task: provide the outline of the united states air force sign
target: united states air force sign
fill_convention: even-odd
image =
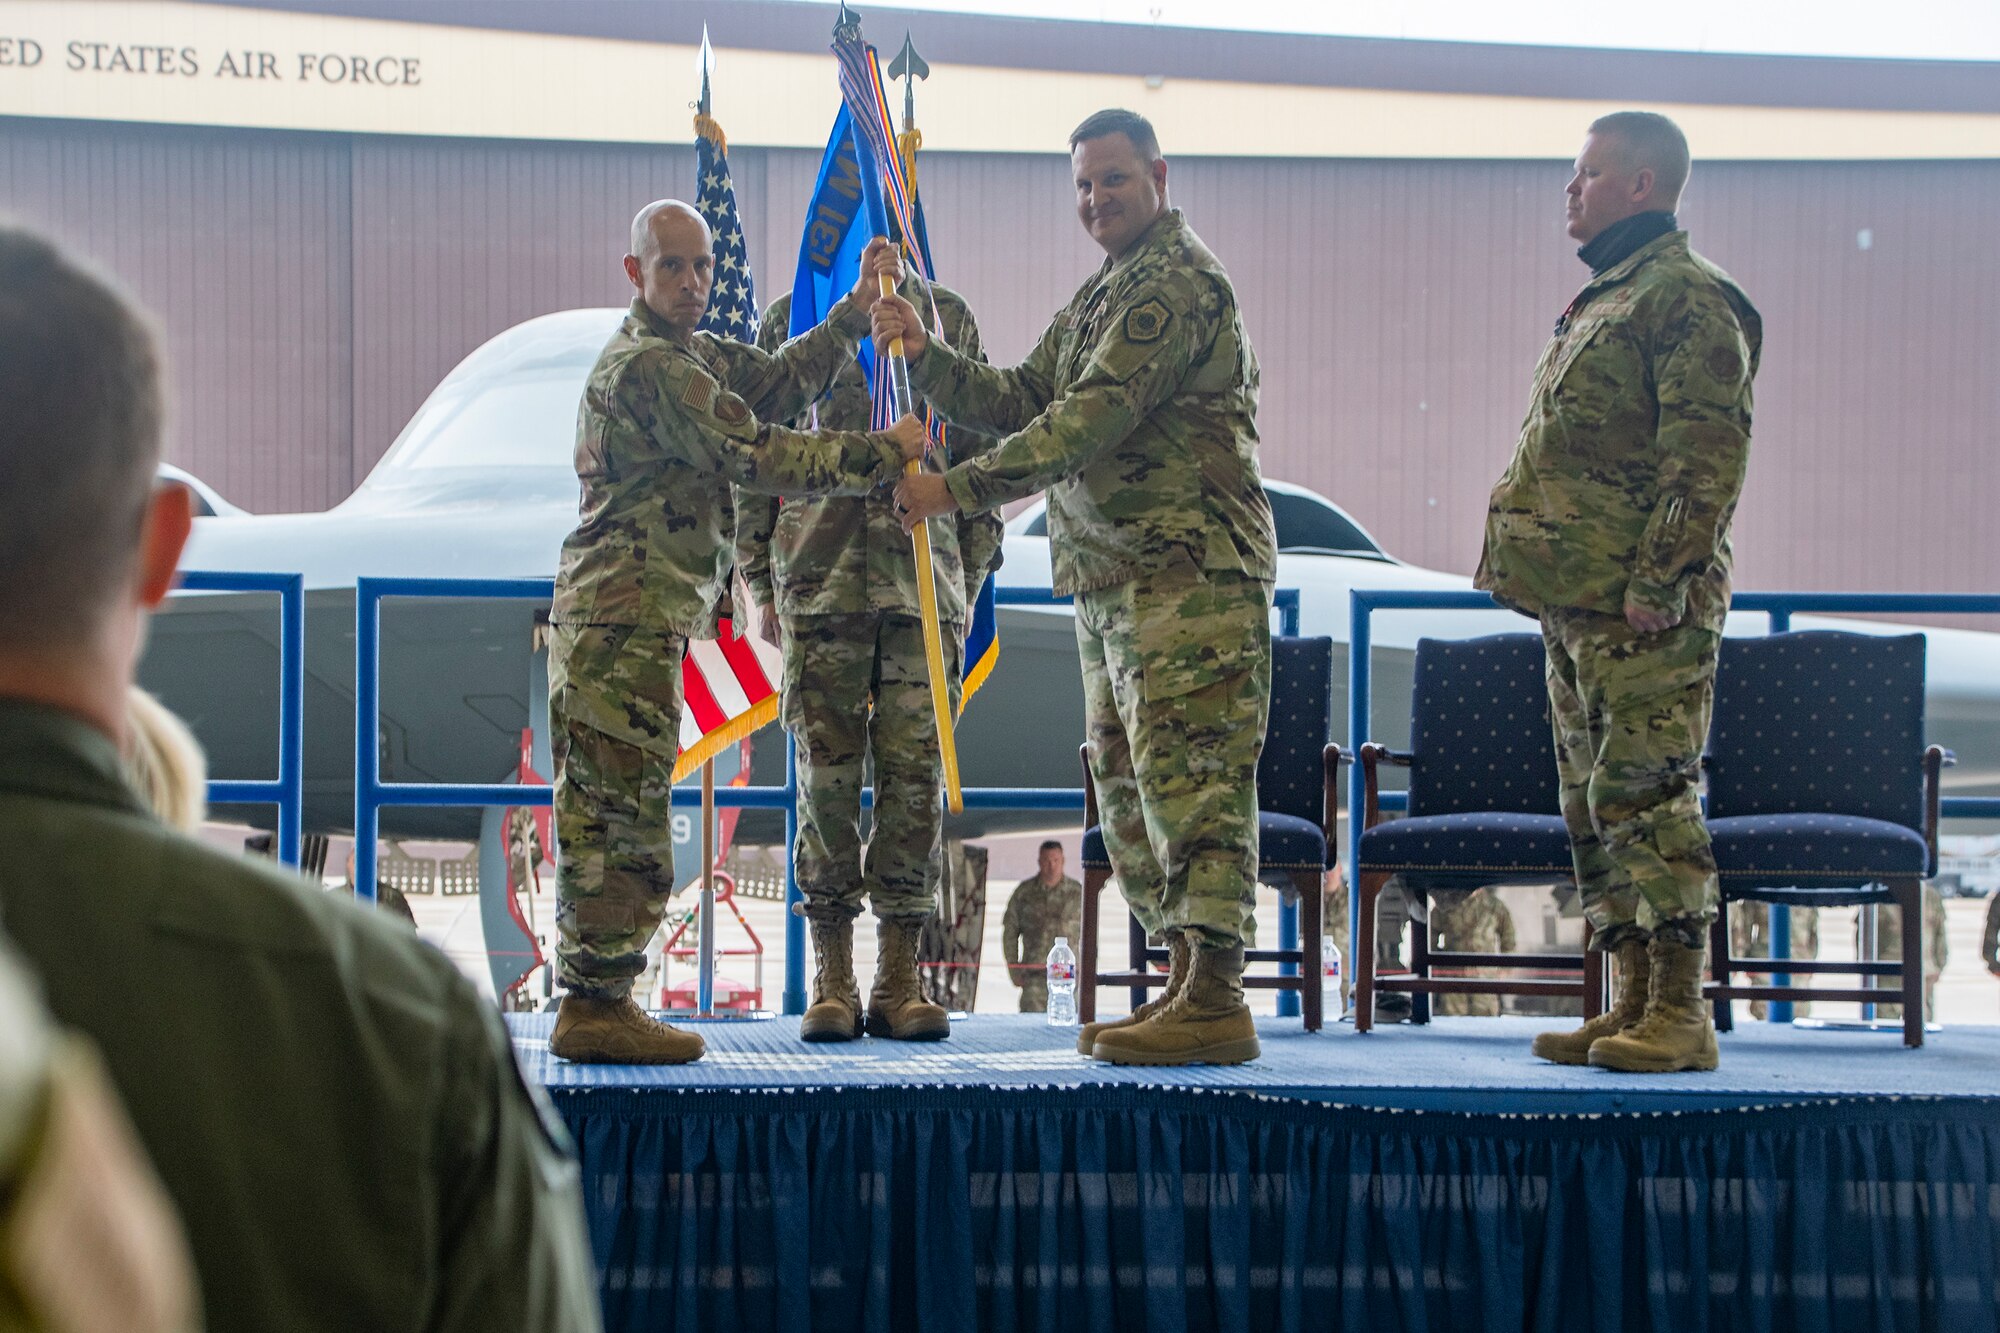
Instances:
[[[275,51],[248,49],[205,51],[197,46],[69,38],[54,53],[37,37],[0,35],[0,69],[32,70],[46,65],[70,74],[152,76],[249,80],[282,80],[357,87],[412,88],[422,83],[421,58],[407,54],[340,51]]]

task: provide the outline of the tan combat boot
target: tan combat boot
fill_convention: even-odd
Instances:
[[[853,968],[853,930],[852,921],[834,924],[815,921],[810,928],[817,967],[813,982],[813,1002],[801,1020],[800,1037],[807,1042],[851,1041],[860,1037],[864,1030],[861,1001]]]
[[[1717,1069],[1719,1058],[1716,1034],[1702,993],[1704,948],[1689,945],[1668,934],[1655,933],[1650,946],[1651,986],[1647,1007],[1639,1023],[1619,1034],[1602,1038],[1589,1049],[1590,1065],[1621,1072],[1653,1073]]]
[[[1166,933],[1169,956],[1169,973],[1164,989],[1156,998],[1144,1002],[1122,1019],[1084,1024],[1080,1031],[1077,1046],[1078,1054],[1091,1055],[1098,1035],[1107,1031],[1128,1027],[1151,1017],[1184,986],[1190,970],[1191,949],[1185,931],[1171,930]]]
[[[1152,1015],[1132,1025],[1101,1032],[1093,1046],[1092,1057],[1111,1063],[1137,1065],[1238,1064],[1258,1057],[1260,1043],[1241,986],[1245,952],[1240,944],[1223,950],[1192,946],[1188,978],[1179,992]]]
[[[549,1042],[550,1054],[576,1063],[643,1064],[684,1064],[700,1059],[706,1049],[702,1037],[682,1031],[646,1015],[628,995],[616,998],[587,996],[572,992],[563,997]]]
[[[946,1010],[924,999],[917,964],[917,951],[922,924],[916,921],[881,920],[878,924],[878,954],[875,977],[866,1012],[866,1030],[869,1035],[907,1041],[938,1040],[949,1037],[950,1025]]]
[[[1558,1064],[1578,1066],[1587,1064],[1590,1048],[1599,1039],[1617,1034],[1640,1021],[1646,1009],[1650,985],[1650,970],[1647,940],[1629,935],[1612,951],[1616,964],[1616,993],[1614,1003],[1607,1011],[1572,1031],[1540,1033],[1533,1039],[1533,1055]]]

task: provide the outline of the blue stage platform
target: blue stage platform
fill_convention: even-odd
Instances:
[[[1546,1066],[1526,1054],[1536,1020],[1441,1019],[1429,1026],[1303,1034],[1295,1021],[1263,1024],[1264,1058],[1232,1069],[1120,1070],[1076,1056],[1068,1033],[1026,1016],[961,1020],[947,1043],[802,1046],[793,1020],[702,1024],[710,1055],[677,1070],[568,1065],[546,1054],[547,1015],[512,1019],[523,1068],[547,1089],[578,1140],[609,1329],[843,1329],[1452,1330],[2000,1330],[2000,1029],[1951,1029],[1906,1052],[1895,1034],[1796,1030],[1747,1023],[1725,1038],[1721,1072],[1649,1078]]]

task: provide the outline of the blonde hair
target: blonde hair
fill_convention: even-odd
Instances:
[[[123,763],[126,780],[154,814],[171,827],[188,834],[197,831],[206,816],[206,765],[204,753],[185,723],[147,692],[135,686],[129,690]]]

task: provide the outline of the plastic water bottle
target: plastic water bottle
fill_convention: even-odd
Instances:
[[[1046,1020],[1050,1026],[1074,1026],[1078,1020],[1075,996],[1076,972],[1076,959],[1066,937],[1057,937],[1047,959],[1047,979],[1048,1001]]]
[[[1331,1020],[1338,1020],[1345,1012],[1341,954],[1331,936],[1323,936],[1322,963],[1322,988],[1324,1017]]]

